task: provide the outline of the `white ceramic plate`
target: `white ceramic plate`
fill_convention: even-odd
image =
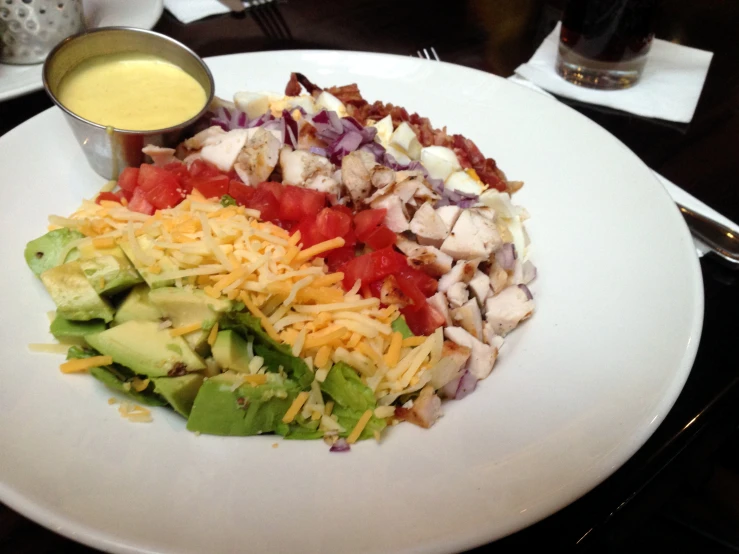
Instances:
[[[160,18],[163,10],[163,0],[83,0],[83,8],[85,15],[86,27],[89,29],[107,26],[124,26],[151,29]],[[20,65],[0,64],[0,101],[10,99],[42,88],[42,63],[30,65]]]
[[[464,401],[445,403],[445,416],[429,431],[405,423],[390,430],[381,444],[364,441],[347,454],[330,454],[324,443],[282,441],[274,437],[224,438],[191,435],[177,415],[157,408],[152,425],[128,423],[106,401],[112,394],[87,375],[61,375],[58,356],[27,353],[25,344],[50,340],[45,312],[54,306],[22,257],[25,242],[45,232],[48,213],[67,214],[103,184],[87,165],[57,109],[42,114],[0,138],[0,203],[5,209],[0,257],[5,265],[4,285],[0,290],[4,333],[0,336],[0,499],[24,514],[71,538],[109,551],[190,553],[247,551],[354,552],[437,552],[464,549],[504,536],[549,515],[587,492],[623,464],[649,437],[670,410],[690,370],[698,344],[702,319],[702,283],[690,235],[667,193],[638,158],[612,136],[561,103],[491,75],[448,64],[374,54],[306,51],[240,55],[209,59],[220,95],[227,96],[240,89],[282,90],[292,69],[325,86],[357,82],[366,98],[394,102],[474,139],[511,177],[527,182],[516,199],[532,213],[529,227],[539,276],[533,288],[537,301],[537,314],[510,336],[492,375]]]

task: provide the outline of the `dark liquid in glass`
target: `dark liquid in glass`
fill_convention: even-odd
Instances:
[[[607,62],[629,61],[645,53],[653,38],[652,23],[656,7],[656,0],[570,0],[567,6],[562,25],[561,41],[575,52],[587,58]]]
[[[653,38],[652,26],[658,0],[570,0],[566,8],[562,23],[558,56],[556,68],[559,74],[568,81],[582,86],[606,89],[617,89],[630,87],[640,79]]]

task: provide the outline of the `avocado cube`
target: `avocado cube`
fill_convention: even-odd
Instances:
[[[186,342],[195,350],[202,351],[208,336],[210,328],[217,322],[223,312],[229,311],[233,303],[226,299],[214,299],[198,289],[170,287],[163,287],[152,290],[149,294],[149,301],[162,312],[163,316],[171,320],[174,328],[197,324],[202,325],[200,329],[184,335]]]
[[[57,306],[57,314],[65,319],[79,321],[88,321],[94,319],[101,319],[107,323],[114,318],[114,310],[107,301],[101,298],[86,278],[79,261],[74,261],[57,266],[47,270],[40,275],[41,280]]]
[[[256,386],[243,384],[243,376],[233,372],[227,372],[206,380],[200,388],[188,420],[187,427],[190,431],[223,436],[246,436],[272,432],[283,426],[282,419],[299,392],[299,388],[295,382],[285,379],[277,374],[267,374],[267,383]]]
[[[178,376],[190,372],[205,369],[204,361],[196,355],[181,336],[172,337],[167,329],[160,329],[158,322],[128,321],[100,333],[86,336],[87,343],[103,354],[111,356],[115,362],[129,368],[135,373],[153,377]]]
[[[130,290],[126,297],[118,307],[115,315],[114,322],[118,324],[133,320],[158,322],[162,319],[163,315],[159,309],[150,302],[149,297],[150,288],[145,283],[137,286]]]
[[[144,281],[124,253],[119,247],[104,249],[96,249],[91,246],[80,248],[81,259],[80,260],[82,268],[91,284],[100,295],[111,295],[119,293]]]
[[[101,320],[79,321],[71,321],[57,315],[50,326],[50,332],[56,339],[65,344],[83,346],[86,344],[84,337],[90,334],[100,333],[106,329],[105,323]]]
[[[138,392],[129,386],[126,386],[126,381],[119,378],[107,365],[103,367],[93,367],[88,370],[90,374],[109,388],[126,396],[139,403],[154,406],[165,406],[167,403],[163,398],[146,390],[141,392]]]
[[[81,239],[85,237],[83,234],[75,230],[64,228],[51,231],[40,237],[29,242],[25,249],[24,256],[29,267],[37,277],[44,272],[63,263],[74,260],[79,257],[79,253],[77,249],[72,249],[64,260],[59,259],[64,249],[73,241]]]
[[[232,330],[219,331],[216,340],[212,347],[212,353],[213,357],[220,367],[224,369],[230,369],[239,372],[249,373],[249,364],[252,358],[249,356],[247,343],[239,334]]]
[[[128,241],[123,241],[119,245],[124,254],[133,265],[144,280],[152,289],[160,287],[166,287],[174,285],[174,279],[161,279],[158,273],[153,273],[148,270],[148,266],[144,265],[136,258]],[[179,268],[165,257],[157,261],[162,273],[166,272],[178,270]],[[154,242],[150,237],[143,235],[136,238],[142,250],[146,251],[151,249]]]
[[[204,380],[203,375],[198,373],[191,373],[186,375],[177,377],[164,377],[152,378],[156,393],[160,394],[172,407],[177,412],[186,418],[190,415],[194,401]]]

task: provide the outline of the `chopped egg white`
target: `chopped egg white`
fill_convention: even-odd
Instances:
[[[411,160],[418,160],[420,157],[422,147],[414,130],[408,123],[402,122],[395,130],[391,136],[389,141],[389,145],[405,153]]]
[[[251,92],[239,92],[234,95],[233,99],[236,107],[247,114],[250,119],[254,119],[259,117],[265,113],[270,109],[269,102],[269,98],[266,94]]]
[[[377,129],[377,133],[375,140],[380,143],[383,147],[387,148],[390,138],[393,133],[393,128],[392,117],[388,115],[382,119],[378,121],[372,125]]]
[[[316,99],[315,104],[320,109],[324,109],[328,111],[334,111],[341,117],[345,117],[348,115],[344,104],[337,98],[331,94],[323,90]]]
[[[453,150],[442,146],[430,146],[421,149],[420,160],[426,170],[431,178],[445,180],[449,177],[451,173],[462,169],[457,157]]]
[[[470,176],[466,171],[455,171],[449,175],[445,182],[445,187],[448,189],[457,191],[462,193],[469,194],[479,195],[483,193],[485,189],[484,184]]]

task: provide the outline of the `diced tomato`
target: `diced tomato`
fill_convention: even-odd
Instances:
[[[139,169],[137,185],[146,192],[157,187],[162,183],[166,184],[177,183],[177,178],[167,171],[161,168],[158,168],[150,164],[142,164]]]
[[[248,208],[260,211],[260,219],[264,221],[276,221],[279,217],[279,202],[273,193],[263,188],[261,189],[258,188],[249,201],[245,204]]]
[[[228,189],[228,194],[235,199],[238,204],[246,206],[250,201],[256,192],[255,188],[235,180],[231,180]]]
[[[326,201],[326,195],[320,192],[291,185],[283,185],[280,199],[280,219],[284,221],[299,221],[306,217],[314,217],[325,207]]]
[[[426,303],[426,297],[416,284],[413,278],[402,271],[398,271],[394,276],[399,287],[402,292],[410,301],[410,303],[407,307],[408,310],[413,311],[421,309]]]
[[[396,252],[391,246],[377,251],[357,257],[346,264],[342,269],[345,275],[343,282],[344,288],[348,290],[353,286],[357,279],[361,280],[364,283],[369,283],[383,279],[387,276],[409,267],[407,263],[407,258],[401,254]]]
[[[411,305],[400,310],[412,332],[416,335],[420,336],[422,335],[427,336],[431,334],[438,328],[443,325],[445,321],[444,316],[440,313],[426,301],[420,308],[413,310]]]
[[[384,281],[384,279],[373,282],[368,286],[371,295],[377,298],[381,298],[381,291]]]
[[[187,179],[188,186],[198,190],[205,198],[219,198],[228,193],[230,181],[227,175],[216,175],[218,176],[206,177],[196,177]]]
[[[280,220],[291,221],[300,221],[306,215],[303,210],[302,201],[302,196],[291,191],[284,193],[280,201],[279,214]]]
[[[141,188],[136,188],[133,193],[131,200],[129,202],[128,207],[130,210],[148,215],[152,215],[155,210],[154,206],[145,198],[144,192]]]
[[[429,297],[436,293],[438,286],[438,281],[432,277],[419,270],[409,266],[399,271],[396,277],[400,276],[413,284],[423,293],[425,297]]]
[[[128,191],[133,193],[134,189],[138,186],[138,181],[139,169],[132,167],[128,167],[123,170],[118,178],[118,186],[124,191]]]
[[[155,208],[159,209],[170,208],[175,206],[183,200],[184,196],[183,192],[178,183],[173,184],[167,183],[148,191],[143,191],[146,198]]]
[[[306,248],[327,240],[325,236],[319,232],[318,228],[313,218],[305,218],[290,230],[292,235],[299,230],[301,234],[300,243]]]
[[[353,244],[347,244],[343,247],[330,251],[326,255],[326,262],[330,271],[332,272],[339,271],[342,266],[355,258],[355,248]]]
[[[325,208],[317,215],[315,224],[320,234],[324,236],[326,240],[338,237],[343,237],[348,234],[351,229],[351,225],[352,221],[350,216],[339,210],[331,208]]]
[[[98,195],[95,201],[98,205],[104,200],[116,202],[121,203],[121,195],[117,193],[109,192],[102,192],[98,194]]]
[[[188,170],[191,177],[195,177],[204,178],[217,176],[223,174],[218,168],[207,162],[201,159],[195,159],[190,165]]]
[[[269,191],[279,202],[284,194],[284,188],[282,184],[275,182],[270,182],[268,181],[257,184],[257,189],[261,191]]]
[[[365,242],[368,235],[372,233],[384,220],[387,212],[385,208],[373,209],[361,211],[354,216],[354,225],[357,236],[360,241]]]
[[[302,205],[303,213],[307,216],[316,216],[325,206],[327,197],[325,193],[308,189],[302,189],[298,187],[292,187],[285,187],[291,189],[296,189],[301,193],[302,199]]]
[[[162,168],[171,173],[181,181],[182,181],[190,176],[187,166],[181,162],[172,162],[166,165]]]
[[[184,192],[177,177],[165,169],[156,167],[148,164],[142,164],[139,171],[138,180],[138,185],[148,202],[158,209],[169,208],[178,204],[185,197]]]
[[[395,244],[397,239],[396,234],[387,227],[381,224],[380,226],[376,227],[374,231],[365,236],[364,241],[368,246],[374,250],[378,250]]]
[[[358,279],[364,284],[368,284],[375,280],[374,269],[374,261],[369,253],[355,258],[343,266],[342,270],[344,274],[343,285],[346,290],[350,290]]]

